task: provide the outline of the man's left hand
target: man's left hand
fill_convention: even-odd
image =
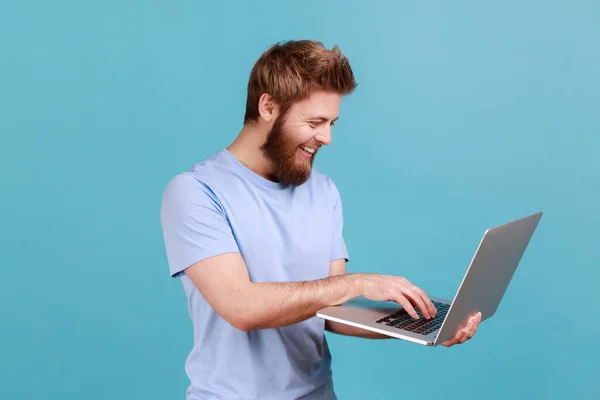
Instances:
[[[470,316],[465,326],[457,330],[454,336],[450,339],[441,344],[446,347],[450,347],[456,344],[461,344],[468,340],[472,338],[476,331],[481,321],[481,312],[479,312],[471,316]]]

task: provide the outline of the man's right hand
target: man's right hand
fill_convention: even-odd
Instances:
[[[405,278],[401,277],[375,274],[356,274],[355,278],[361,290],[362,295],[370,300],[379,301],[394,301],[401,305],[413,318],[417,319],[419,318],[414,306],[416,306],[424,317],[428,319],[435,317],[437,312],[435,307],[424,290],[418,287]]]

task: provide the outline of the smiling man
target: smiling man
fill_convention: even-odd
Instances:
[[[236,139],[227,147],[172,179],[165,188],[161,212],[161,221],[171,276],[180,278],[188,298],[188,307],[194,330],[194,344],[186,363],[186,371],[191,381],[186,399],[336,399],[332,380],[331,359],[324,331],[378,339],[379,334],[316,318],[315,313],[320,309],[362,296],[375,300],[395,300],[417,319],[416,307],[426,319],[435,316],[436,310],[426,293],[405,278],[392,276],[346,273],[348,254],[343,235],[343,215],[340,195],[333,181],[313,168],[313,162],[321,147],[331,143],[334,123],[338,118],[342,98],[354,91],[356,84],[349,62],[336,46],[329,51],[321,43],[312,41],[290,41],[272,46],[257,61],[250,74],[244,125]],[[445,346],[461,343],[473,336],[480,321],[475,315]]]

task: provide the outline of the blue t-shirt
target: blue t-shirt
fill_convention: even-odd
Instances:
[[[314,280],[328,277],[330,261],[349,258],[342,234],[343,220],[339,192],[330,178],[313,169],[308,182],[296,187],[286,186],[263,178],[244,166],[228,150],[224,149],[173,178],[165,188],[161,210],[161,222],[171,276],[180,278],[187,296],[189,313],[194,327],[194,344],[184,367],[191,382],[187,392],[187,399],[336,399],[332,383],[331,357],[324,334],[324,321],[317,317],[275,329],[265,329],[243,332],[234,327],[216,313],[184,272],[186,268],[203,259],[228,252],[240,252],[245,262],[252,282],[277,282]]]

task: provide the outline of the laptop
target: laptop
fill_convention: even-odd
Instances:
[[[436,318],[424,319],[417,307],[414,307],[420,317],[416,321],[396,302],[387,302],[373,301],[361,296],[340,305],[328,307],[318,311],[316,315],[321,318],[357,327],[427,346],[435,346],[449,340],[454,334],[467,320],[470,315],[479,311],[482,315],[481,322],[494,315],[533,235],[543,214],[540,212],[487,230],[486,229],[453,300],[429,296],[437,310]]]

